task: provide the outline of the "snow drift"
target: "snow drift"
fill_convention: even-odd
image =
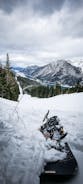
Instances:
[[[20,102],[15,102],[0,98],[0,183],[5,184],[3,183],[20,184],[39,184],[39,176],[43,169],[45,162],[53,160],[62,159],[66,156],[55,149],[49,149],[50,144],[54,144],[50,140],[46,141],[44,137],[40,131],[39,132],[39,128],[42,124],[42,121],[44,116],[48,109],[50,110],[50,116],[54,115],[58,115],[61,121],[61,123],[69,134],[66,139],[71,145],[73,149],[77,149],[83,151],[82,146],[83,148],[83,105],[82,101],[83,97],[83,93],[78,93],[80,94],[61,95],[47,99],[41,99],[33,98],[28,95],[21,95]]]

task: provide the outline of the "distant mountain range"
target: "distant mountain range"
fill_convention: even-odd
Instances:
[[[33,80],[38,80],[42,82],[43,84],[48,85],[53,85],[57,83],[61,84],[62,85],[74,86],[74,85],[78,83],[76,82],[81,82],[79,83],[83,84],[83,73],[81,68],[79,67],[77,67],[67,61],[63,60],[58,60],[55,62],[53,62],[43,66],[37,66],[35,65],[26,67],[26,68],[15,67],[11,68],[17,73],[20,72],[24,74],[26,76],[24,77],[35,79]]]

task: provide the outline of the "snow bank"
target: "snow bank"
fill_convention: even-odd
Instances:
[[[59,159],[63,159],[66,155],[64,153],[62,154],[54,149],[50,149],[52,144],[55,142],[48,140],[47,142],[41,132],[39,131],[39,127],[41,126],[43,118],[48,109],[50,110],[50,115],[58,115],[61,121],[61,123],[65,128],[68,133],[69,133],[67,139],[71,144],[73,148],[82,150],[83,144],[83,105],[82,101],[83,97],[83,93],[78,93],[80,94],[62,95],[58,96],[47,99],[43,99],[33,98],[28,95],[22,95],[20,102],[15,102],[7,100],[0,98],[0,183],[23,184],[39,184],[39,176],[42,171],[43,167],[44,167],[45,161],[51,161]]]

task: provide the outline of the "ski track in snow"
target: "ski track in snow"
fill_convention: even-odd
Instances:
[[[43,169],[45,162],[49,160],[54,160],[60,158],[62,159],[65,155],[60,153],[60,152],[53,149],[48,149],[53,142],[49,141],[51,140],[46,141],[39,129],[42,123],[43,118],[48,109],[51,111],[49,116],[58,115],[60,122],[64,127],[65,131],[69,133],[65,141],[69,142],[73,150],[79,150],[83,153],[83,105],[82,101],[83,97],[83,93],[78,93],[80,94],[61,95],[47,99],[43,99],[33,98],[28,95],[21,95],[20,102],[15,102],[0,98],[0,183],[3,184],[39,184],[39,176]]]

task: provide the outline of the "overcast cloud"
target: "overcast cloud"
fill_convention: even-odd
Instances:
[[[25,65],[32,64],[42,64],[50,62],[56,59],[56,58],[60,58],[69,59],[78,57],[82,58],[83,56],[83,0],[0,0],[0,58],[1,60],[5,60],[5,56],[7,52],[10,54],[10,59],[11,57],[12,64],[21,64],[19,65],[27,64]]]

